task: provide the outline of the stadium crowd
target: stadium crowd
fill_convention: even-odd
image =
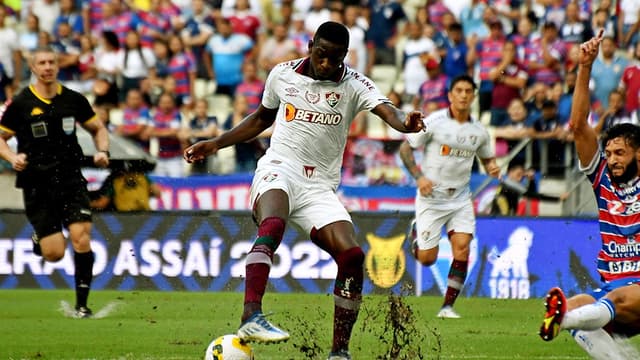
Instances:
[[[573,140],[567,126],[575,77],[578,44],[590,38],[596,29],[605,28],[602,55],[594,62],[591,83],[593,102],[591,122],[599,133],[620,122],[638,123],[640,104],[640,47],[637,34],[640,27],[640,0],[397,0],[174,0],[32,0],[17,3],[0,0],[0,100],[7,100],[31,79],[28,64],[31,50],[43,45],[53,46],[60,54],[60,82],[86,95],[110,131],[132,139],[158,159],[154,175],[179,177],[191,174],[252,171],[268,143],[268,130],[257,140],[235,146],[232,158],[186,167],[181,155],[185,146],[228,130],[259,105],[266,75],[277,63],[306,56],[308,43],[317,27],[328,19],[344,23],[350,31],[348,65],[370,77],[400,108],[421,110],[426,114],[447,105],[447,80],[466,72],[480,81],[476,115],[493,130],[497,156],[504,156],[523,138],[541,139],[548,146],[549,164],[564,164],[562,147]],[[374,132],[376,120],[363,112],[353,122],[351,135],[398,138],[400,134]]]

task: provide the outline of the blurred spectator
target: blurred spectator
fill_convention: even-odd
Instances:
[[[160,95],[157,106],[153,109],[150,136],[158,139],[158,145],[157,164],[152,174],[159,176],[180,177],[184,176],[184,165],[182,159],[182,148],[181,143],[178,137],[182,122],[180,113],[173,95],[167,92]]]
[[[327,6],[327,0],[311,0],[311,5],[309,9],[305,14],[305,31],[311,34],[314,34],[318,27],[323,23],[330,20],[330,11]]]
[[[430,23],[435,27],[436,31],[441,31],[445,28],[442,19],[444,14],[449,12],[449,10],[444,3],[443,0],[431,0],[427,2],[427,6],[429,15]]]
[[[496,156],[500,157],[509,154],[518,144],[522,139],[531,138],[535,135],[535,130],[524,103],[522,99],[518,98],[514,98],[509,104],[507,108],[507,119],[501,124],[495,127],[494,131],[494,135],[496,139]],[[524,161],[526,152],[522,151],[515,155],[513,159],[518,159]]]
[[[250,113],[255,111],[260,105],[265,86],[265,83],[258,75],[257,67],[253,61],[248,60],[244,62],[242,69],[243,76],[243,80],[236,89],[235,96],[242,96],[246,99],[248,106],[248,112]]]
[[[405,86],[404,90],[406,98],[413,98],[417,95],[420,88],[423,83],[430,78],[425,68],[426,60],[428,58],[438,59],[439,55],[434,42],[429,38],[423,35],[423,30],[422,25],[414,21],[407,23],[407,39],[403,44],[403,77]]]
[[[231,25],[232,32],[238,34],[244,34],[251,38],[254,43],[257,43],[258,39],[258,35],[262,30],[262,26],[260,18],[251,6],[249,0],[235,0],[235,10],[227,16]]]
[[[516,25],[516,32],[512,33],[509,38],[512,41],[516,44],[518,55],[518,59],[526,68],[526,64],[531,57],[534,50],[533,45],[533,40],[539,35],[534,33],[534,31],[537,25],[535,15],[530,13],[525,16],[521,16]]]
[[[295,43],[299,53],[304,56],[308,53],[308,46],[309,42],[312,38],[311,34],[307,32],[304,26],[304,15],[300,13],[294,13],[292,16],[292,20],[291,24],[289,28],[289,32],[288,37]]]
[[[471,60],[479,62],[479,73],[480,81],[478,97],[479,103],[479,111],[480,115],[491,108],[492,94],[494,83],[491,79],[490,74],[491,69],[495,68],[502,61],[503,49],[506,39],[503,31],[502,24],[497,18],[487,19],[490,30],[490,34],[487,38],[474,43],[478,39],[473,36],[469,46],[469,56]]]
[[[143,47],[152,47],[155,40],[167,40],[168,36],[171,32],[171,24],[169,16],[161,12],[161,0],[150,0],[149,11],[138,11],[137,14],[139,21],[137,28],[141,38],[141,43]]]
[[[22,59],[19,46],[18,35],[14,29],[5,25],[7,17],[7,11],[5,7],[0,7],[0,45],[0,64],[2,64],[7,77],[11,79],[12,87],[13,89],[17,89],[21,81],[22,69]]]
[[[54,34],[55,32],[54,25],[57,19],[60,14],[60,5],[59,1],[55,0],[34,0],[31,6],[31,13],[38,17],[39,21],[40,29],[46,31],[50,34]]]
[[[615,39],[617,38],[616,33],[617,35],[616,23],[612,16],[610,16],[608,7],[600,7],[596,9],[593,15],[591,25],[591,31],[596,32],[600,29],[604,29],[603,37],[612,37],[616,43]]]
[[[627,111],[624,106],[624,102],[625,94],[619,90],[616,89],[611,91],[608,98],[608,106],[604,112],[600,117],[597,124],[593,127],[597,134],[602,134],[615,125],[623,123],[632,123],[636,125],[640,125],[637,111],[631,112]]]
[[[560,84],[560,89],[564,88],[564,91],[561,90],[562,94],[559,96],[557,104],[558,104],[558,114],[562,123],[568,123],[570,118],[571,106],[573,98],[573,92],[575,87],[577,76],[577,71],[572,71],[565,74],[565,81],[564,86]],[[600,101],[595,99],[592,102],[592,106],[600,106]]]
[[[151,86],[150,103],[155,104],[160,93],[162,93],[166,79],[169,77],[169,62],[171,58],[171,54],[167,42],[164,40],[155,40],[153,46],[153,51],[156,61],[155,71],[150,71],[149,77]]]
[[[127,93],[125,102],[122,109],[123,113],[122,123],[115,126],[114,133],[124,137],[134,142],[147,152],[149,152],[149,140],[151,128],[151,117],[148,105],[144,101],[142,93],[139,89],[132,88]]]
[[[294,41],[288,37],[288,32],[287,27],[283,24],[278,23],[273,25],[273,30],[272,35],[268,36],[260,48],[260,52],[258,56],[258,63],[261,70],[267,73],[277,64],[283,62],[298,58],[300,55]]]
[[[184,147],[185,146],[189,146],[199,141],[209,139],[220,135],[221,131],[218,125],[218,120],[216,116],[209,116],[208,113],[209,106],[208,101],[204,98],[200,98],[195,101],[193,118],[189,122],[189,127],[183,129],[179,135]],[[194,174],[206,174],[213,168],[208,164],[216,158],[214,156],[198,161],[192,162],[191,173]]]
[[[254,43],[247,35],[233,33],[228,19],[218,19],[217,26],[219,33],[213,35],[209,40],[206,46],[205,57],[205,62],[210,79],[216,81],[217,85],[216,93],[233,96],[237,86],[242,80],[242,66],[245,56],[250,59]]]
[[[543,146],[546,146],[548,170],[548,175],[561,175],[564,170],[565,145],[569,134],[565,129],[565,125],[561,122],[557,112],[557,104],[551,100],[545,100],[543,103],[541,116],[534,122],[535,136],[538,140],[538,147],[541,151]],[[540,153],[541,160],[544,153]]]
[[[119,93],[121,102],[123,102],[131,89],[140,89],[144,95],[150,93],[150,86],[148,78],[150,73],[154,72],[156,60],[155,55],[151,49],[142,47],[138,33],[132,30],[126,33],[125,44],[123,50],[119,52],[119,67],[121,70],[121,85]]]
[[[395,64],[395,48],[398,32],[398,26],[400,22],[406,20],[406,16],[401,5],[395,1],[389,0],[372,0],[371,3],[370,25],[367,31],[368,47],[369,51],[368,60],[368,64],[366,74],[370,73],[371,69],[374,64]]]
[[[638,33],[640,29],[640,0],[619,0],[618,27],[619,43],[622,49],[633,49],[638,42],[639,37]]]
[[[636,111],[640,109],[640,43],[636,44],[632,59],[624,70],[620,82],[619,87],[626,95],[625,109],[630,112]]]
[[[78,66],[80,51],[80,43],[74,37],[71,27],[68,23],[60,23],[59,28],[55,31],[59,35],[53,39],[50,44],[58,53],[58,57],[59,69],[58,78],[66,86],[77,89],[75,83],[80,77],[80,72]]]
[[[32,51],[38,47],[38,35],[40,30],[38,17],[31,13],[29,13],[25,22],[25,26],[18,34],[18,38],[20,53],[22,58],[21,65],[22,73],[20,78],[28,79],[32,75],[29,67],[29,60],[31,57]]]
[[[485,2],[481,0],[471,0],[471,2],[468,6],[463,8],[460,15],[460,22],[462,26],[465,38],[470,38],[471,36],[475,36],[479,38],[485,38],[490,34],[484,22],[484,13],[487,6]]]
[[[444,45],[444,54],[441,54],[442,58],[442,65],[444,74],[449,78],[453,78],[459,75],[469,73],[471,68],[474,64],[468,56],[468,48],[465,40],[463,36],[462,27],[459,23],[454,23],[449,26],[446,39]]]
[[[124,5],[122,4],[122,0],[115,0],[111,2],[103,4],[103,18],[100,24],[100,29],[102,32],[107,31],[113,31],[117,36],[120,45],[122,48],[125,44],[127,34],[131,31],[136,31],[139,23],[139,19],[136,14]]]
[[[208,78],[205,64],[203,60],[204,58],[205,45],[214,32],[213,18],[210,15],[210,8],[206,5],[205,0],[192,0],[192,14],[186,20],[180,34],[182,38],[184,45],[191,50],[196,63],[197,72],[195,77],[202,79]]]
[[[258,139],[253,139],[246,142],[234,145],[235,151],[235,172],[239,173],[254,172],[256,168],[258,159],[263,155],[266,150],[263,143]],[[223,126],[224,131],[228,131],[240,123],[250,113],[247,100],[244,96],[235,96],[233,103],[233,110],[224,123]],[[265,136],[270,135],[270,133],[263,135]],[[266,132],[270,132],[268,129]]]
[[[448,79],[446,75],[441,72],[439,62],[433,57],[427,55],[424,59],[424,65],[420,64],[426,68],[429,79],[422,83],[417,93],[413,98],[413,108],[422,111],[425,116],[432,112],[433,110],[448,107],[448,97],[447,93],[448,83]]]
[[[565,43],[568,46],[572,44],[580,44],[588,40],[593,36],[593,32],[590,26],[589,22],[580,19],[579,7],[576,2],[570,1],[565,8],[565,22],[560,26],[559,31],[560,37]]]
[[[553,196],[541,194],[537,190],[537,185],[535,179],[535,170],[529,169],[525,171],[524,166],[520,163],[512,161],[509,165],[506,176],[502,179],[496,191],[495,197],[492,203],[491,210],[492,215],[512,216],[517,215],[527,215],[524,211],[520,211],[519,204],[523,198],[551,201],[563,201],[567,199],[569,194],[565,192],[559,196]]]
[[[364,74],[366,70],[368,52],[366,46],[366,32],[368,27],[368,23],[362,17],[361,7],[357,5],[346,5],[344,11],[344,23],[349,30],[350,37],[349,42],[349,53],[345,61],[351,67],[359,72]]]
[[[95,66],[95,58],[93,44],[90,35],[83,35],[79,38],[80,52],[78,59],[78,68],[79,72],[78,87],[78,91],[84,94],[91,93],[97,74],[97,70]]]
[[[124,212],[133,211],[146,211],[151,210],[149,201],[151,197],[156,197],[160,196],[160,188],[143,172],[132,169],[126,168],[119,169],[113,169],[109,176],[105,179],[99,190],[90,193],[91,200],[90,205],[92,209],[102,211],[120,211]]]
[[[530,117],[534,119],[541,117],[543,105],[547,97],[547,92],[549,91],[549,87],[545,84],[541,82],[535,82],[527,91],[524,98],[527,111]]]
[[[565,21],[566,16],[565,7],[565,0],[544,0],[545,8],[545,12],[541,22],[546,23],[553,23],[558,30]]]
[[[511,40],[504,43],[501,62],[489,71],[489,78],[494,84],[491,97],[491,119],[490,124],[493,126],[501,126],[505,121],[507,117],[507,108],[513,99],[520,98],[525,87],[528,79],[527,73],[517,60],[517,51],[516,46]]]
[[[104,31],[100,40],[100,45],[95,54],[95,67],[97,71],[97,77],[93,87],[93,93],[95,97],[94,105],[117,107],[119,103],[117,79],[121,70],[119,66],[120,50],[119,42],[116,33],[109,31]]]
[[[624,70],[628,64],[628,60],[616,53],[617,47],[615,41],[612,37],[606,37],[602,40],[600,55],[594,62],[592,66],[591,79],[591,86],[593,95],[601,102],[603,108],[607,108],[609,94],[614,90],[618,88]]]
[[[84,27],[82,15],[80,11],[76,8],[76,4],[75,0],[60,0],[60,14],[56,19],[53,28],[57,29],[60,23],[67,23],[70,25],[74,39],[79,40],[82,34],[84,34]],[[52,35],[56,36],[59,34],[54,34]]]
[[[92,35],[98,37],[101,32],[101,23],[104,17],[103,14],[103,4],[112,2],[109,0],[82,0],[82,6],[83,26],[85,30],[90,30]]]
[[[0,103],[4,103],[6,100],[10,99],[13,95],[13,91],[11,81],[7,76],[3,66],[0,62]]]
[[[196,77],[196,65],[192,54],[184,48],[182,40],[180,36],[173,34],[168,36],[168,44],[171,57],[168,64],[168,76],[175,80],[175,87],[174,92],[178,105],[186,105],[191,103],[194,92],[194,88]]]
[[[529,77],[536,82],[542,82],[548,85],[562,81],[561,77],[567,53],[566,47],[563,42],[558,36],[558,31],[554,22],[546,22],[543,26],[540,38],[532,41],[532,51],[528,54],[529,56],[525,61],[525,65],[529,74]]]

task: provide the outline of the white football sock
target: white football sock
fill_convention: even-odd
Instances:
[[[602,299],[592,304],[586,305],[572,310],[566,313],[561,324],[561,328],[568,329],[595,330],[601,328],[611,321],[615,316],[615,309],[612,301],[608,299]]]
[[[571,334],[577,344],[587,352],[593,360],[627,360],[638,359],[638,354],[636,349],[628,342],[626,338],[619,337],[614,339],[603,329],[599,329],[587,331],[583,330],[572,330]]]

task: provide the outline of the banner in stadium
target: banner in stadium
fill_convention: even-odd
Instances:
[[[255,235],[255,227],[248,212],[156,212],[129,214],[96,214],[92,236],[92,244],[96,257],[93,288],[129,290],[243,291],[244,261]],[[593,265],[600,243],[595,220],[565,219],[479,218],[477,237],[473,240],[469,276],[463,293],[468,296],[500,298],[519,298],[542,297],[551,286],[561,286],[570,294],[583,291],[597,285],[598,276]],[[446,239],[441,242],[439,262],[430,267],[419,266],[410,254],[410,245],[404,236],[413,214],[405,213],[353,213],[357,237],[366,253],[364,293],[381,293],[442,295],[446,286],[451,253]],[[31,228],[22,212],[2,212],[0,216],[0,288],[72,288],[74,270],[70,245],[64,258],[56,263],[48,263],[32,253]],[[337,268],[328,254],[320,250],[302,233],[290,226],[276,254],[271,274],[270,291],[289,292],[331,293]]]

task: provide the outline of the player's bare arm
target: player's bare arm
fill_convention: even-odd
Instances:
[[[256,137],[271,126],[274,122],[278,109],[269,109],[260,105],[256,111],[249,115],[230,131],[226,132],[215,138],[207,140],[200,141],[186,149],[183,156],[186,161],[190,163],[206,158],[207,156],[215,154],[218,150],[232,145],[250,140]]]
[[[424,127],[423,119],[424,117],[422,113],[418,111],[412,111],[407,113],[397,108],[389,103],[382,103],[373,108],[372,112],[378,116],[384,121],[392,127],[397,130],[404,133],[408,133],[421,131]]]
[[[420,192],[424,196],[428,196],[432,193],[433,189],[433,183],[430,179],[426,178],[417,164],[414,157],[413,150],[408,142],[405,140],[401,145],[399,151],[400,158],[402,159],[403,163],[410,173],[415,180],[416,181],[416,185]]]
[[[7,142],[13,135],[8,132],[0,130],[0,158],[4,159],[10,163],[15,171],[23,171],[27,167],[28,163],[26,154],[22,153],[17,154],[11,150],[7,143]]]
[[[590,109],[590,94],[588,86],[591,74],[592,65],[598,54],[600,45],[603,38],[603,30],[600,30],[597,36],[580,45],[580,52],[578,60],[578,71],[576,83],[573,96],[569,126],[572,131],[577,152],[581,165],[586,166],[591,162],[598,150],[598,146],[597,135],[594,129],[587,123],[587,119]]]
[[[82,124],[83,128],[85,128],[92,136],[94,144],[97,150],[93,157],[94,164],[99,167],[108,167],[109,163],[109,137],[108,130],[100,120],[96,118],[93,119]]]

